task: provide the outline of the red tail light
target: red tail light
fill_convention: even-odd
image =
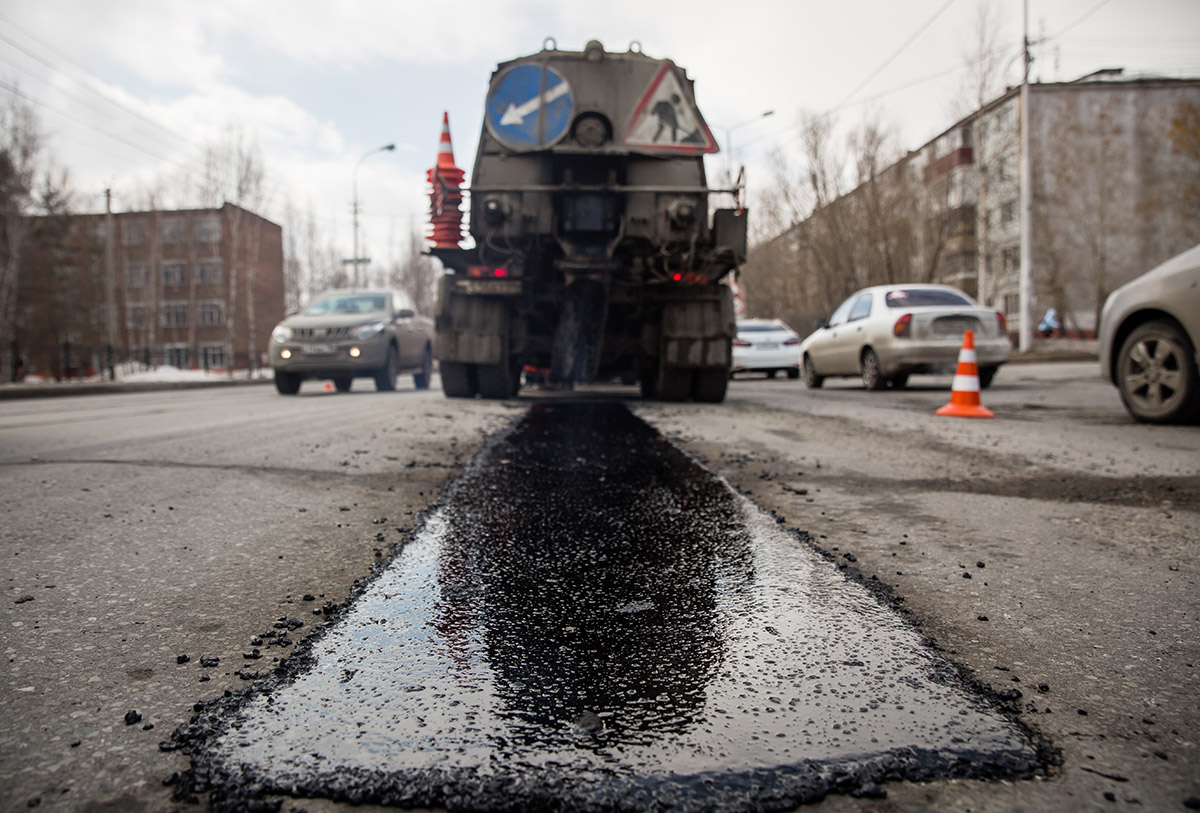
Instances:
[[[895,323],[893,328],[894,336],[900,338],[908,338],[911,334],[911,329],[912,315],[906,313],[899,317]]]
[[[467,273],[470,278],[503,278],[509,275],[508,269],[502,267],[482,266],[475,265],[468,267]]]
[[[1003,337],[1007,332],[1007,321],[1005,315],[997,310],[996,315],[1000,333]]]
[[[799,345],[801,340],[797,337],[791,337],[784,342],[784,346],[794,346]]]
[[[732,342],[733,346],[740,347],[749,347],[752,345],[750,343],[744,340],[739,338],[735,338]]]

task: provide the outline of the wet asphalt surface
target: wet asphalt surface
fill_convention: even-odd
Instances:
[[[179,799],[207,792],[214,810],[274,809],[280,795],[459,809],[778,809],[837,793],[880,797],[889,781],[946,778],[1028,778],[1042,773],[1050,752],[1017,723],[1004,698],[969,685],[870,584],[817,552],[803,535],[781,527],[618,403],[557,401],[537,404],[508,431],[490,440],[393,557],[340,608],[325,608],[333,622],[303,641],[283,667],[248,691],[212,701],[177,732],[172,745],[191,752],[193,769],[177,780]]]

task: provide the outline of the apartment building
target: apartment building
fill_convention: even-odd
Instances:
[[[285,315],[282,227],[228,202],[220,208],[30,217],[17,284],[17,311],[14,346],[8,362],[29,374],[63,377],[97,372],[117,361],[132,360],[189,369],[257,368],[263,362],[271,329]]]
[[[1030,86],[1030,150],[1032,174],[1031,264],[1035,320],[1049,307],[1057,308],[1067,330],[1086,335],[1095,330],[1097,315],[1108,293],[1169,257],[1200,242],[1200,79],[1128,78],[1119,70],[1108,70],[1065,83],[1036,83]],[[955,285],[1006,314],[1013,333],[1019,330],[1021,111],[1019,88],[1013,88],[776,238],[753,250],[742,276],[748,304],[754,313],[756,281],[769,293],[758,302],[777,301],[780,282],[771,279],[781,266],[801,279],[790,288],[806,300],[790,308],[802,330],[828,311],[846,289],[883,282],[943,282]],[[840,254],[824,243],[834,237],[846,244]]]

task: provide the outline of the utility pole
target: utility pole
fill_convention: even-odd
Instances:
[[[1020,258],[1019,285],[1019,350],[1024,353],[1032,348],[1033,326],[1032,301],[1032,220],[1033,216],[1032,193],[1032,165],[1030,136],[1031,98],[1029,76],[1032,59],[1028,31],[1028,0],[1025,0],[1023,18],[1023,79],[1020,92]]]

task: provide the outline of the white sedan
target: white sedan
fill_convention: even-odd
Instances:
[[[800,373],[800,338],[786,323],[777,319],[744,319],[737,322],[737,336],[733,342],[733,359],[731,375],[744,372],[764,372],[768,378],[774,378],[778,372],[783,371],[792,379],[798,378]]]
[[[866,389],[903,388],[911,373],[954,372],[966,330],[973,331],[981,387],[988,388],[998,368],[1009,359],[1010,347],[1003,314],[978,305],[960,290],[947,285],[911,284],[876,286],[859,290],[844,301],[800,346],[804,380],[809,388],[819,388],[827,376],[860,376]]]

